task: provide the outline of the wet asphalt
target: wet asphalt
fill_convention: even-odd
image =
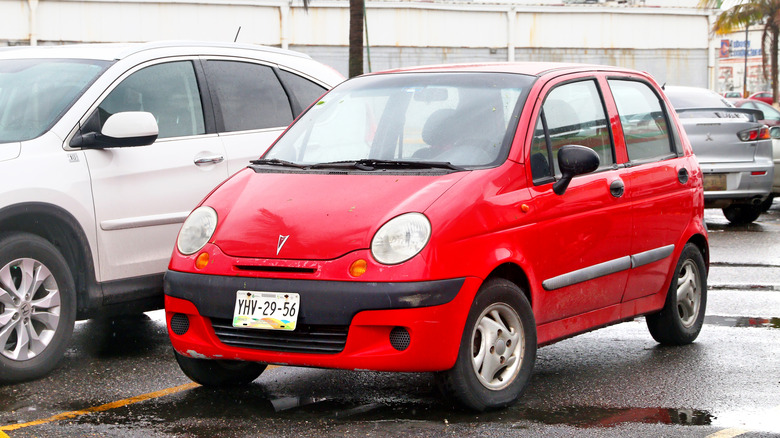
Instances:
[[[780,202],[750,226],[731,227],[718,210],[706,210],[712,252],[707,315],[702,333],[694,344],[677,348],[661,347],[652,340],[642,318],[569,339],[540,349],[532,380],[526,393],[514,407],[478,415],[454,407],[438,394],[431,374],[404,374],[273,367],[246,388],[214,390],[193,385],[180,371],[173,358],[161,311],[116,320],[93,320],[78,323],[65,359],[56,371],[44,379],[0,387],[0,438],[64,436],[129,437],[254,437],[335,436],[504,437],[508,436],[577,437],[671,436],[676,437],[780,437]]]

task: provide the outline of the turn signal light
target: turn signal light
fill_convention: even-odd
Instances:
[[[200,253],[196,259],[195,263],[195,267],[200,270],[204,268],[208,265],[209,261],[209,254],[205,252],[201,253]]]
[[[362,259],[358,259],[351,264],[349,268],[349,274],[354,277],[359,277],[366,273],[367,269],[367,262]]]

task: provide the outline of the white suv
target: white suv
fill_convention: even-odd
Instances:
[[[163,276],[180,226],[193,207],[218,184],[262,154],[291,121],[324,92],[344,79],[340,74],[300,53],[242,44],[169,43],[64,46],[0,50],[0,284],[0,382],[11,382],[40,377],[55,367],[62,356],[76,320],[121,313],[131,313],[163,307]]]

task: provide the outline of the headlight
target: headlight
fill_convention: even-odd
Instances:
[[[406,213],[390,220],[377,231],[371,243],[371,251],[374,258],[380,263],[389,265],[398,264],[410,259],[419,253],[429,241],[431,234],[431,226],[426,216],[420,213]]]
[[[177,240],[177,247],[180,252],[185,255],[193,254],[202,248],[212,236],[216,228],[218,219],[216,213],[212,208],[203,206],[193,211],[185,221],[182,227]]]

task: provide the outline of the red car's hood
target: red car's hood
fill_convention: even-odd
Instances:
[[[443,193],[464,176],[468,172],[461,172],[444,175],[401,175],[353,174],[345,175],[270,173],[256,173],[248,169],[235,176],[214,193],[206,202],[217,210],[220,217],[218,227],[212,240],[228,255],[242,257],[312,260],[325,260],[334,259],[354,250],[368,248],[374,233],[389,219],[406,212],[423,212]]]

